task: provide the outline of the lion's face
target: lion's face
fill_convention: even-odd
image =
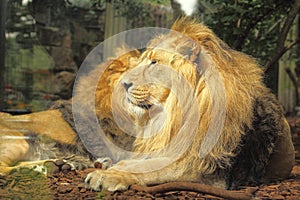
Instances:
[[[168,87],[167,87],[158,79],[163,78],[161,73],[160,75],[161,70],[157,68],[159,64],[159,60],[146,57],[133,69],[127,73],[122,80],[122,84],[126,92],[126,98],[129,104],[135,109],[141,109],[145,111],[150,109],[156,105],[165,103],[166,100],[169,95],[170,91]]]
[[[126,100],[131,112],[134,117],[138,117],[147,114],[153,110],[164,107],[166,104],[170,104],[170,101],[174,101],[172,93],[174,93],[174,87],[180,87],[180,76],[184,76],[188,75],[190,80],[192,74],[194,78],[194,70],[195,68],[192,64],[185,61],[183,57],[178,54],[159,49],[150,49],[143,53],[137,66],[132,69],[125,74],[121,81],[123,89],[126,93]]]

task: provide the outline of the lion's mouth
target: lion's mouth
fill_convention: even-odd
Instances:
[[[143,109],[148,110],[154,105],[146,103],[142,103],[138,102],[140,103],[134,102],[131,100],[129,99],[131,98],[127,98],[127,101],[133,105]]]

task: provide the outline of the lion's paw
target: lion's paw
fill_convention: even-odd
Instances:
[[[111,170],[97,170],[88,174],[85,180],[86,188],[91,189],[96,191],[105,190],[113,192],[114,191],[118,191],[127,190],[131,184],[138,184],[138,179],[134,175],[129,173]]]

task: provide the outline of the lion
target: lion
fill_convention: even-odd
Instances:
[[[183,18],[176,21],[172,27],[170,33],[158,36],[150,41],[148,46],[142,53],[137,50],[128,51],[101,65],[108,66],[100,79],[96,88],[89,88],[91,81],[96,79],[96,69],[80,80],[73,101],[79,102],[78,108],[83,108],[82,116],[83,124],[91,122],[90,113],[94,107],[102,128],[113,143],[133,152],[133,156],[117,162],[107,169],[98,169],[88,174],[85,180],[86,187],[97,191],[102,190],[115,191],[128,189],[132,184],[149,185],[175,181],[192,181],[229,189],[284,179],[289,176],[295,161],[294,149],[291,138],[290,130],[282,108],[275,97],[263,83],[263,71],[255,59],[243,53],[233,50],[213,33],[211,29],[193,19]],[[79,154],[91,158],[90,149],[85,149],[76,133],[89,130],[76,129],[70,111],[68,102],[58,103],[49,111],[22,116],[1,117],[1,130],[7,130],[15,127],[10,121],[27,118],[32,121],[31,125],[17,122],[18,128],[25,128],[31,131],[31,136],[41,136],[49,138],[59,144],[55,147],[63,147],[65,153]],[[13,164],[26,159],[30,148],[26,133],[15,132],[5,141],[1,140],[0,171],[6,172],[14,168]],[[85,94],[96,89],[94,102],[89,100]],[[130,121],[132,126],[117,127],[126,119]],[[80,138],[90,143],[94,138]],[[32,162],[19,164],[27,167]],[[119,152],[108,152],[112,155]],[[124,138],[130,138],[124,142]]]

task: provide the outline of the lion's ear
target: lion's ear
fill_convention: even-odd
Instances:
[[[179,49],[177,49],[177,52],[184,56],[184,58],[189,60],[194,63],[196,63],[198,60],[200,51],[200,47],[195,45],[186,45],[184,46]]]
[[[194,45],[189,49],[191,50],[190,57],[189,56],[190,61],[195,62],[193,63],[198,63],[199,59],[199,56],[201,52],[201,50],[199,46]]]
[[[206,76],[210,76],[212,72],[213,73],[216,72],[217,74],[218,70],[217,67],[214,61],[209,53],[203,48],[201,48],[198,54],[195,54],[195,57],[193,62],[195,63],[197,72],[197,77]]]
[[[201,50],[200,46],[195,43],[196,42],[190,39],[188,39],[184,38],[186,39],[177,43],[175,48],[174,49],[175,52],[181,55],[184,59],[189,61],[197,65],[198,67],[199,61],[199,56],[201,52]],[[172,49],[172,47],[169,48]],[[176,43],[175,41],[174,43]]]

